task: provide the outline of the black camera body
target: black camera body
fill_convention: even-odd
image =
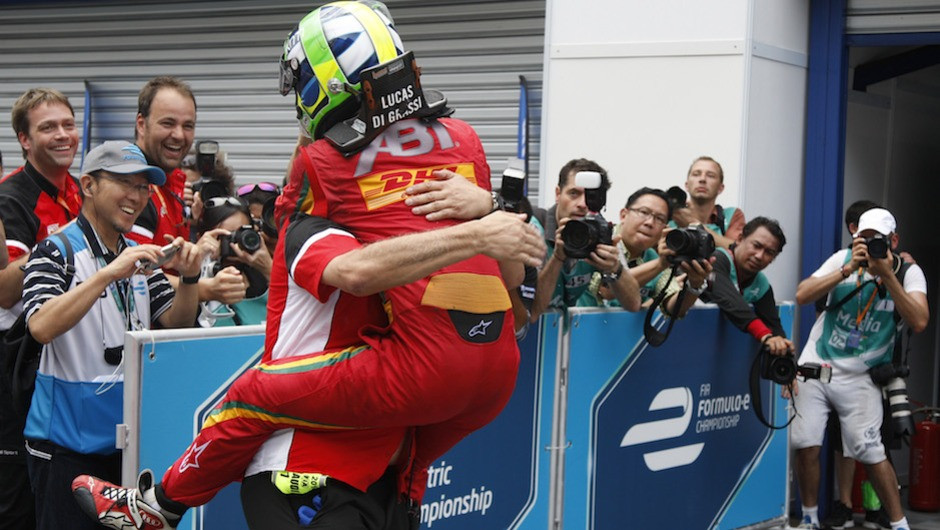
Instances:
[[[762,349],[760,355],[762,356],[761,363],[761,377],[781,385],[788,385],[794,380],[797,374],[797,365],[792,355],[777,356],[771,354],[767,349]]]
[[[790,385],[797,375],[801,375],[806,379],[818,379],[824,383],[829,383],[831,379],[831,367],[827,365],[822,365],[815,363],[806,363],[801,366],[797,365],[794,355],[790,354],[779,356],[771,354],[767,348],[762,348],[759,354],[761,366],[760,374],[762,378],[772,381],[783,386]]]
[[[575,186],[584,187],[584,199],[589,213],[581,219],[569,219],[562,232],[566,257],[580,259],[587,258],[599,244],[612,245],[613,225],[602,216],[600,212],[606,204],[606,190],[603,186],[603,179],[600,173],[593,171],[580,171],[574,175]]]
[[[875,259],[883,259],[887,257],[889,248],[889,242],[886,237],[880,234],[875,234],[877,235],[865,239],[866,246],[869,257]]]
[[[686,207],[687,203],[687,193],[681,188],[677,186],[673,186],[665,191],[671,211],[673,212],[677,209]]]
[[[869,374],[873,382],[879,386],[883,387],[889,384],[893,378],[906,378],[910,372],[909,367],[905,366],[898,366],[890,362],[870,367]]]
[[[701,225],[691,227],[674,229],[667,233],[665,240],[666,246],[676,253],[668,258],[669,263],[673,265],[694,261],[708,260],[716,248],[713,236]]]
[[[218,197],[225,197],[230,194],[223,183],[214,179],[206,177],[203,177],[193,182],[192,186],[193,192],[199,192],[201,198],[204,203],[210,199]]]
[[[216,267],[222,268],[222,264],[225,259],[234,255],[232,248],[233,245],[237,245],[243,251],[249,254],[253,254],[261,248],[262,242],[260,234],[250,225],[245,225],[240,227],[228,236],[220,238],[220,256]]]
[[[599,213],[588,215],[581,219],[569,219],[562,232],[566,257],[580,259],[587,258],[596,248],[598,244],[612,245],[612,236],[613,226]]]

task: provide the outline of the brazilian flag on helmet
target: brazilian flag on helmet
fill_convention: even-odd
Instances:
[[[395,59],[403,53],[403,46],[385,6],[379,2],[340,1],[324,5],[305,16],[285,42],[281,63],[281,94],[288,95],[292,89],[296,95],[296,103],[302,130],[315,139],[322,138],[328,129],[342,119],[355,115],[361,105],[355,95],[361,90],[360,78],[363,71]]]

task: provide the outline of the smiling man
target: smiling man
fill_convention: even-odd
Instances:
[[[107,142],[87,153],[80,182],[85,199],[79,218],[62,229],[70,248],[58,237],[46,238],[33,252],[26,266],[24,308],[30,333],[44,346],[25,427],[30,483],[36,495],[36,530],[97,528],[96,524],[83,516],[71,498],[70,483],[75,474],[92,472],[120,480],[121,453],[115,446],[116,424],[121,423],[123,408],[123,383],[120,369],[125,331],[149,329],[156,321],[166,328],[191,326],[199,306],[195,282],[182,281],[175,292],[161,270],[142,267],[145,262],[155,263],[162,255],[159,245],[136,245],[124,237],[147,204],[150,184],[163,185],[166,176],[160,168],[148,165],[140,149],[126,142]],[[173,243],[180,249],[168,263],[187,277],[198,278],[202,255],[196,246],[177,237]],[[65,253],[72,256],[75,271],[71,282],[67,278]]]
[[[145,156],[149,164],[160,168],[166,173],[166,182],[161,186],[151,185],[151,198],[127,237],[139,243],[151,243],[163,246],[172,238],[181,237],[188,240],[190,236],[190,226],[183,195],[186,182],[186,174],[180,167],[194,140],[196,117],[196,102],[192,91],[188,84],[175,77],[161,76],[151,79],[141,90],[138,97],[138,113],[136,119],[135,142]],[[199,281],[200,299],[204,301],[213,300],[228,304],[235,304],[244,299],[248,285],[245,277],[233,269],[226,269],[219,274]],[[174,270],[168,269],[170,281],[176,287],[177,281]]]
[[[78,185],[69,172],[78,144],[78,137],[73,110],[66,96],[57,90],[46,88],[32,88],[21,95],[13,105],[11,122],[26,161],[25,165],[0,182],[0,218],[5,228],[5,241],[9,254],[9,265],[0,271],[0,337],[4,335],[22,311],[20,301],[23,290],[23,272],[20,267],[26,263],[30,250],[34,245],[78,215],[81,205]],[[23,421],[13,411],[9,388],[0,388],[0,519],[7,529],[33,528],[33,501],[27,477],[23,435]]]
[[[139,92],[135,132],[135,142],[144,154],[149,164],[159,167],[166,173],[166,182],[160,186],[153,186],[149,203],[128,236],[141,243],[165,244],[164,235],[189,239],[189,226],[182,197],[186,178],[185,174],[180,168],[181,162],[193,143],[196,123],[196,102],[190,86],[175,77],[162,76],[151,79]]]

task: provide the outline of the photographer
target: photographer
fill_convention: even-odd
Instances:
[[[197,301],[195,281],[201,259],[199,249],[177,236],[171,247],[132,243],[126,236],[148,202],[151,185],[162,186],[167,178],[161,168],[147,164],[141,149],[124,141],[111,141],[94,148],[84,158],[80,183],[84,198],[80,216],[61,230],[64,237],[48,237],[37,245],[25,267],[24,306],[29,331],[43,347],[25,428],[30,483],[36,498],[36,529],[92,529],[98,526],[84,519],[77,504],[71,498],[70,483],[77,473],[98,473],[111,480],[120,479],[121,451],[116,448],[115,426],[122,422],[123,381],[122,374],[124,333],[130,331],[149,329],[157,323],[166,328],[190,326],[196,317]],[[148,267],[167,259],[166,251],[174,254],[165,264],[178,270],[184,278],[175,293],[160,268]]]
[[[707,286],[706,277],[713,271],[709,260],[683,260],[679,267],[684,274],[674,278],[666,285],[675,251],[667,247],[663,235],[666,224],[672,212],[668,197],[662,190],[644,187],[631,194],[620,214],[620,223],[613,231],[621,237],[617,245],[621,258],[641,287],[641,294],[644,304],[657,296],[662,290],[666,290],[662,307],[668,314],[680,317],[684,315]],[[617,305],[599,273],[595,273],[590,288],[597,291],[600,298],[610,300],[606,305]],[[676,296],[684,287],[692,295],[683,297],[682,307],[675,308]]]
[[[269,182],[262,182],[254,184],[248,184],[238,187],[235,195],[247,202],[252,221],[259,229],[269,254],[273,255],[278,237],[277,228],[273,218],[275,201],[281,192],[281,188],[276,184]]]
[[[793,399],[800,412],[791,425],[791,443],[796,450],[799,489],[803,503],[803,519],[805,526],[818,525],[818,493],[820,474],[819,454],[829,410],[838,410],[845,454],[866,465],[869,478],[889,517],[892,529],[909,528],[900,505],[897,480],[893,467],[887,459],[880,432],[883,417],[882,390],[875,380],[874,367],[891,367],[898,321],[905,323],[916,333],[925,330],[929,316],[924,273],[918,266],[906,264],[891,251],[897,247],[896,220],[886,209],[874,208],[861,215],[851,249],[840,249],[797,287],[797,303],[808,304],[829,292],[829,308],[816,319],[799,362],[824,362],[832,365],[832,380],[828,386],[811,380],[803,381]],[[903,282],[897,277],[903,271]]]
[[[198,323],[204,327],[256,324],[265,321],[268,285],[271,273],[272,258],[252,222],[247,203],[242,199],[234,197],[215,197],[206,201],[201,227],[200,236],[197,243],[204,253],[202,278],[216,278],[221,275],[241,278],[245,285],[244,299],[231,305],[211,300],[202,303]]]
[[[232,168],[225,164],[225,153],[219,150],[218,142],[211,140],[198,141],[193,152],[185,157],[181,164],[181,168],[186,175],[186,181],[183,193],[183,200],[190,209],[190,215],[193,228],[200,226],[205,201],[214,197],[226,197],[234,195],[234,174]]]
[[[745,225],[741,233],[729,249],[718,247],[714,253],[714,273],[711,288],[702,295],[703,301],[717,304],[723,313],[736,327],[750,334],[759,341],[774,355],[783,355],[793,351],[793,343],[787,338],[781,324],[772,287],[762,271],[778,256],[787,241],[778,223],[765,217],[757,217]]]
[[[686,206],[675,209],[670,227],[686,227],[695,223],[700,223],[711,233],[715,240],[716,246],[727,248],[737,239],[745,223],[745,217],[740,209],[733,207],[723,207],[717,203],[717,196],[724,190],[722,166],[715,160],[707,156],[702,156],[694,160],[688,171],[685,186],[688,193],[688,202]]]
[[[853,518],[852,490],[856,466],[855,460],[844,456],[841,444],[841,431],[837,414],[831,414],[827,424],[827,434],[836,454],[835,473],[839,494],[827,516],[822,522],[823,527],[842,527]],[[865,495],[865,522],[879,525],[883,528],[889,528],[888,516],[880,506],[880,501],[871,489],[871,483],[866,479],[862,484],[863,489],[872,495]],[[858,231],[858,224],[861,215],[868,210],[881,207],[871,200],[859,200],[852,203],[846,210],[844,220],[849,236],[853,237]],[[883,421],[882,438],[890,449],[901,449],[902,433],[895,431],[891,421]],[[824,312],[829,301],[827,293],[816,301],[816,317]],[[914,259],[905,251],[896,253],[907,263],[914,264]],[[901,341],[896,341],[895,350],[902,347]],[[885,420],[890,419],[890,414],[885,414]]]
[[[545,231],[546,244],[549,250],[548,255],[539,273],[531,317],[536,317],[549,308],[564,308],[574,306],[599,306],[598,298],[588,291],[593,273],[598,272],[607,278],[614,296],[624,308],[630,311],[639,311],[641,301],[638,284],[631,274],[623,274],[625,267],[619,258],[619,252],[614,245],[621,240],[619,233],[609,244],[598,243],[585,259],[568,258],[563,231],[570,220],[583,220],[590,212],[585,197],[585,188],[575,184],[575,175],[581,172],[597,172],[600,176],[599,192],[604,195],[610,186],[606,171],[595,162],[584,159],[573,159],[563,166],[559,174],[559,181],[555,191],[556,203],[547,211]]]

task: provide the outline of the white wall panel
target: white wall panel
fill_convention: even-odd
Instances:
[[[793,109],[804,109],[806,102],[806,70],[800,67],[755,57],[751,64],[749,107],[747,113],[745,140],[745,168],[742,180],[743,192],[742,205],[748,220],[760,215],[778,220],[787,238],[787,245],[781,255],[765,271],[773,286],[777,300],[794,300],[796,287],[799,281],[802,195],[804,171],[804,147],[805,113]]]
[[[732,204],[738,202],[738,154],[740,150],[738,128],[741,118],[741,57],[721,56],[717,57],[611,58],[587,60],[558,60],[553,62],[551,76],[560,80],[587,79],[592,72],[607,71],[603,86],[561,82],[553,84],[543,107],[551,113],[543,139],[545,147],[543,172],[546,176],[544,206],[554,203],[553,193],[560,167],[571,158],[584,157],[595,160],[608,170],[613,184],[608,196],[608,211],[614,219],[630,194],[641,186],[667,187],[683,184],[690,161],[701,155],[712,156],[722,162],[727,176],[722,202]]]
[[[781,299],[792,298],[797,281],[804,142],[809,9],[808,0],[777,2],[770,0],[699,2],[599,1],[589,8],[574,0],[549,1],[542,145],[543,205],[553,204],[558,169],[570,158],[581,156],[595,159],[610,171],[613,184],[608,201],[608,217],[615,218],[629,195],[642,185],[666,188],[683,182],[691,160],[703,154],[719,159],[725,171],[725,189],[718,203],[741,206],[748,218],[763,214],[780,219],[792,244],[784,258],[769,271]]]

